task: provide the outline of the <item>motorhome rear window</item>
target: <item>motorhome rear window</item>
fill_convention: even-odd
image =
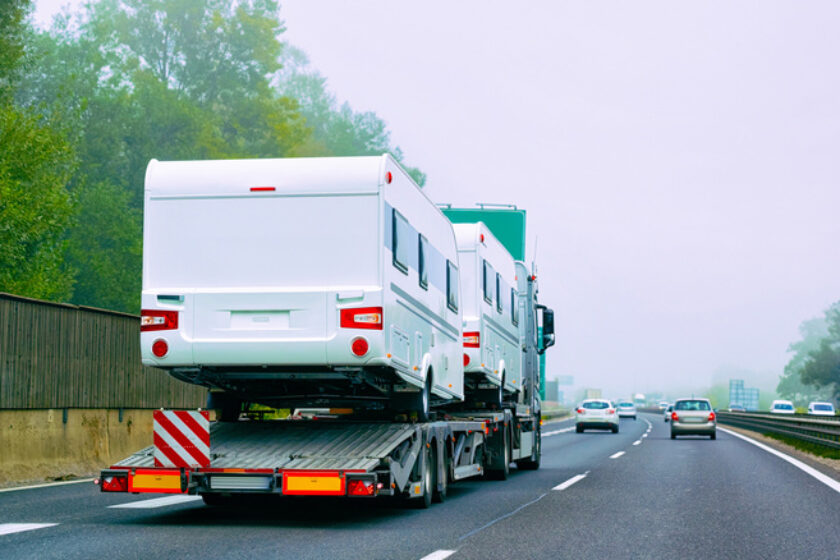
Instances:
[[[404,273],[408,274],[410,259],[410,252],[413,245],[410,241],[412,229],[407,220],[397,211],[393,209],[393,265]]]
[[[447,260],[447,306],[453,311],[457,311],[459,303],[458,301],[459,279],[458,269],[454,265],[453,263]]]
[[[483,262],[483,292],[484,300],[492,305],[494,300],[495,282],[495,272],[492,266],[485,260]]]
[[[429,244],[428,240],[422,235],[418,234],[419,241],[418,244],[419,256],[418,267],[419,285],[424,289],[428,289],[429,274],[427,265],[429,252],[428,248]]]

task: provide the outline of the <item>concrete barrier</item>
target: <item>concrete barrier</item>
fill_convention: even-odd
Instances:
[[[152,410],[80,409],[42,409],[38,410],[0,410],[0,486],[6,486],[90,476],[139,449],[152,444]]]

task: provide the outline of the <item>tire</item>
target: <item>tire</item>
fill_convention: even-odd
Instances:
[[[424,465],[421,477],[424,492],[422,497],[418,499],[414,499],[410,500],[411,505],[417,509],[426,509],[430,507],[432,503],[433,494],[435,486],[436,473],[436,469],[432,467],[434,456],[434,452],[427,446],[424,453]]]
[[[582,425],[578,424],[577,426],[576,424],[576,433],[583,433],[584,431],[584,429]]]
[[[619,433],[619,426],[614,426],[612,429],[612,433],[616,434]]]
[[[716,440],[716,433],[712,433],[710,436],[711,441],[712,440]]]
[[[435,466],[434,470],[436,479],[432,496],[432,501],[435,503],[441,503],[445,501],[448,493],[449,473],[449,461],[444,450],[443,473],[443,478],[438,481],[437,479],[439,471],[436,459],[435,462]],[[436,448],[436,444],[433,444],[433,448]]]
[[[518,468],[524,470],[537,470],[540,468],[541,456],[541,431],[538,426],[538,429],[535,434],[535,451],[532,455],[532,459],[521,460],[516,463]]]
[[[671,439],[674,440],[676,439],[676,435],[672,432],[670,436]]]
[[[499,460],[503,463],[499,467],[487,470],[487,477],[492,480],[507,480],[510,470],[510,462],[511,456],[509,431],[506,426],[503,431],[502,458]]]

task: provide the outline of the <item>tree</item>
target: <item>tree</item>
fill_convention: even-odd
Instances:
[[[808,402],[815,400],[824,400],[831,397],[831,391],[804,383],[801,374],[810,353],[819,349],[821,340],[828,335],[828,326],[825,318],[821,317],[807,320],[800,325],[799,330],[802,340],[789,344],[788,351],[794,353],[784,368],[784,372],[779,381],[777,392],[781,397],[792,400],[799,406],[806,406]]]
[[[820,340],[819,347],[809,352],[801,370],[802,383],[815,385],[822,388],[830,388],[833,398],[837,399],[840,395],[840,300],[827,309],[825,316],[828,334]]]
[[[20,67],[20,63],[24,55],[24,39],[27,31],[24,21],[31,8],[29,0],[3,0],[0,4],[0,102],[7,102],[11,98],[16,77]]]

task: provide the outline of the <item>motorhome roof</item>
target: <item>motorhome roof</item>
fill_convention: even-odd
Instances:
[[[380,156],[312,158],[254,159],[189,161],[168,162],[153,160],[149,163],[146,176],[146,192],[153,196],[203,196],[245,194],[256,188],[258,192],[275,192],[279,194],[374,194],[385,181],[385,169],[389,162],[399,166],[388,154]]]

